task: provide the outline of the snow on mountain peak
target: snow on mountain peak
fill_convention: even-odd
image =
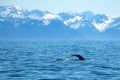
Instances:
[[[47,25],[51,22],[48,20],[59,19],[60,21],[60,16],[55,14],[47,14],[43,16],[43,19],[44,25]]]
[[[80,13],[64,12],[57,14],[53,14],[47,11],[41,11],[37,9],[30,11],[25,10],[19,6],[0,6],[0,16],[3,17],[19,18],[21,19],[26,18],[38,20],[44,23],[41,24],[45,24],[42,26],[47,25],[51,24],[50,23],[50,21],[55,20],[60,20],[65,26],[69,26],[71,28],[78,29],[79,27],[84,25],[85,26],[94,26],[97,30],[101,32],[105,30],[109,25],[109,24],[113,22],[113,18],[111,18],[103,14],[98,14],[96,15],[90,11],[88,11]],[[119,23],[115,24],[112,24],[113,26],[119,24]]]
[[[56,19],[60,19],[60,16],[59,15],[51,14],[47,14],[43,16],[43,19],[47,20]]]
[[[1,12],[0,16],[5,17],[9,17],[7,16],[12,17],[23,18],[23,14],[24,10],[19,6],[0,6],[0,14]]]
[[[109,17],[108,20],[107,20],[102,23],[98,23],[94,21],[92,24],[96,27],[96,29],[100,31],[101,32],[105,30],[112,21],[111,17],[110,19]]]
[[[17,6],[14,6],[16,10],[22,11],[22,8],[21,7],[16,5]]]
[[[32,14],[28,16],[29,18],[34,19],[41,20],[41,17],[35,14]]]
[[[0,14],[1,16],[5,16],[9,14],[11,12],[10,7],[0,6]]]
[[[79,16],[75,16],[74,18],[71,18],[65,21],[64,22],[65,25],[71,25],[71,28],[73,28],[77,29],[80,25],[79,21],[83,18]],[[77,20],[77,24],[76,22]]]

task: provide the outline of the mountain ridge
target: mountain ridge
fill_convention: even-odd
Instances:
[[[52,38],[57,39],[55,38],[62,39],[101,39],[120,39],[120,34],[119,36],[120,30],[120,17],[114,18],[107,16],[104,14],[94,14],[94,13],[90,11],[86,11],[81,13],[63,12],[56,14],[51,13],[48,11],[41,11],[37,9],[29,11],[18,6],[0,6],[0,39],[10,39],[21,38],[26,38],[33,39],[31,38],[43,39]]]

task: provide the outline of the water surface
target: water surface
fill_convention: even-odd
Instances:
[[[0,41],[0,80],[119,80],[120,78],[120,41],[32,41]],[[70,58],[72,54],[81,54],[87,60],[81,61],[77,60],[59,61],[58,62],[57,58],[68,57]]]

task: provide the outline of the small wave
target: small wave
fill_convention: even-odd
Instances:
[[[116,71],[120,70],[120,68],[116,67],[108,66],[100,66],[105,69],[118,70]]]
[[[21,73],[18,74],[18,73],[15,74],[14,72],[13,74],[9,74],[8,77],[16,77],[17,78],[22,77],[26,77],[26,75]]]
[[[98,75],[106,75],[107,76],[112,75],[114,74],[103,72],[105,71],[95,70],[90,72],[93,74]]]

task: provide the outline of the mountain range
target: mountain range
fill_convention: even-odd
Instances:
[[[87,11],[79,13],[66,12],[62,12],[57,14],[54,14],[48,11],[41,11],[37,9],[31,10],[31,11],[24,9],[19,6],[0,6],[0,40],[11,40],[20,39],[37,40],[35,39],[41,40],[46,39],[44,40],[53,39],[75,39],[86,40],[90,39],[101,40],[116,40],[120,39],[120,17],[111,17],[104,14],[94,14],[93,12],[89,11]]]

